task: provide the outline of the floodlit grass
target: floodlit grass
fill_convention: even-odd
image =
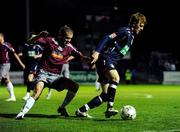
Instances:
[[[15,86],[15,93],[17,98],[17,102],[5,102],[4,100],[9,96],[7,91],[5,87],[0,86],[0,131],[3,132],[29,132],[40,131],[44,132],[48,131],[57,132],[61,132],[66,131],[71,132],[96,132],[100,131],[107,132],[153,132],[180,131],[180,86],[176,85],[118,85],[117,92],[115,104],[114,108],[119,109],[124,105],[130,104],[135,107],[137,111],[137,116],[135,120],[127,121],[122,120],[119,114],[109,119],[104,118],[104,113],[106,109],[106,103],[102,104],[100,107],[90,110],[89,114],[93,116],[93,119],[87,119],[75,117],[74,113],[76,109],[86,103],[91,99],[100,93],[100,91],[96,91],[94,86],[85,86],[81,85],[77,95],[73,101],[66,107],[71,116],[67,118],[59,117],[57,111],[58,106],[60,105],[64,98],[66,91],[58,92],[54,90],[52,96],[50,100],[45,100],[48,88],[44,89],[43,93],[40,98],[26,116],[24,120],[15,120],[15,117],[19,112],[24,103],[22,98],[25,94],[26,90],[25,86]]]

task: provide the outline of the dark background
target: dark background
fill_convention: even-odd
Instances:
[[[70,26],[74,29],[75,33],[74,37],[73,42],[77,47],[81,47],[83,42],[80,42],[79,36],[85,36],[85,34],[93,34],[97,33],[97,41],[93,41],[96,45],[99,39],[103,34],[112,32],[112,31],[116,30],[119,26],[127,24],[129,18],[131,14],[138,11],[144,14],[147,18],[147,24],[142,34],[139,35],[135,40],[134,45],[132,50],[132,54],[135,60],[143,56],[148,58],[152,51],[156,51],[164,53],[171,53],[176,60],[180,60],[180,57],[178,52],[179,36],[179,22],[180,17],[177,5],[179,5],[171,0],[166,2],[162,1],[156,2],[157,1],[137,0],[72,0],[7,0],[3,0],[1,4],[0,13],[1,11],[0,28],[0,32],[3,32],[7,41],[11,42],[18,51],[18,47],[23,45],[30,31],[38,32],[44,30],[48,30],[52,35],[56,35],[60,26],[66,24]],[[93,20],[90,22],[86,20],[86,15],[95,16],[108,16],[110,19],[103,18],[98,22],[93,22]]]

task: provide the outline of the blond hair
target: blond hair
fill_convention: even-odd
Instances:
[[[147,19],[146,18],[142,13],[138,12],[136,13],[132,15],[131,15],[129,23],[129,26],[133,26],[139,23],[139,22],[145,24],[147,24]]]
[[[69,26],[65,25],[59,29],[59,35],[63,36],[67,36],[69,34],[73,34],[73,31]]]

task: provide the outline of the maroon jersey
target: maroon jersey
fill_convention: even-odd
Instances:
[[[10,52],[14,53],[15,51],[13,47],[12,47],[10,43],[6,42],[2,43],[4,44],[0,44],[0,64],[6,63],[10,63],[9,55],[9,51]]]
[[[40,68],[41,68],[45,70],[53,73],[60,74],[62,69],[62,65],[68,63],[68,58],[71,56],[77,57],[82,57],[82,53],[78,51],[77,50],[71,43],[66,44],[64,47],[60,46],[59,44],[54,38],[50,37],[45,38],[41,37],[43,38],[39,38],[36,42],[43,44],[44,50],[42,58],[40,64]]]

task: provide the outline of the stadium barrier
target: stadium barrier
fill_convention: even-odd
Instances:
[[[70,74],[70,78],[75,81],[81,84],[95,84],[96,76],[95,72],[93,71],[71,71]]]
[[[94,71],[71,71],[70,74],[70,78],[75,81],[81,84],[94,84],[96,79],[96,75]],[[23,73],[24,72],[18,71],[11,71],[10,73],[10,77],[13,84],[24,84]]]
[[[23,73],[23,71],[10,71],[10,78],[13,84],[24,84]]]
[[[70,78],[75,81],[81,84],[88,84],[93,85],[95,84],[96,76],[95,72],[93,71],[71,71],[70,74]],[[164,71],[163,74],[163,79],[162,84],[180,84],[180,72],[176,71],[178,72]],[[24,84],[23,73],[22,71],[11,71],[10,73],[10,77],[13,84]],[[138,78],[137,79],[138,81]]]
[[[163,74],[163,84],[180,84],[180,72],[178,71],[174,72],[176,71],[171,72],[173,71],[164,71]]]

